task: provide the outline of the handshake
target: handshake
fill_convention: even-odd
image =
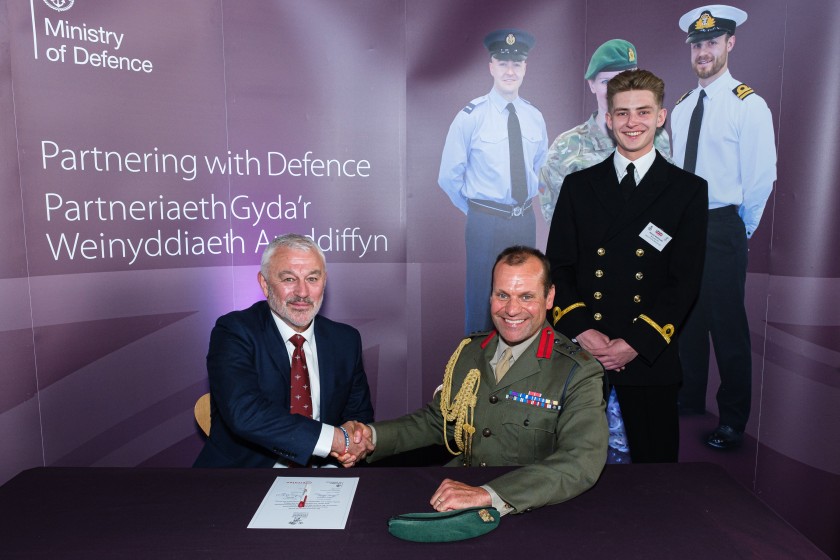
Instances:
[[[370,453],[374,450],[373,437],[372,429],[367,425],[363,423],[355,421],[347,421],[340,428],[336,427],[334,430],[334,436],[330,456],[334,457],[346,468],[354,466],[357,462],[362,460]],[[345,438],[345,430],[349,440]]]

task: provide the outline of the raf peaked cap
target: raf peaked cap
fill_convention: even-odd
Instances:
[[[745,22],[747,18],[747,13],[740,9],[725,5],[708,5],[689,11],[680,18],[679,23],[680,28],[688,33],[686,43],[693,43],[710,39],[725,34],[734,34],[737,26]]]
[[[501,29],[489,33],[484,39],[483,43],[493,57],[499,60],[507,60],[522,61],[526,59],[530,49],[534,47],[535,38],[527,32],[515,29]]]
[[[600,72],[625,71],[623,70],[636,69],[638,66],[635,46],[628,41],[621,39],[612,39],[599,46],[593,54],[591,58],[587,69],[584,78],[588,80],[592,79]]]

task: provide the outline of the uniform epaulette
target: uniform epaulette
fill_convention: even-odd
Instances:
[[[693,93],[694,89],[690,90],[681,96],[677,101],[675,105],[677,105],[681,102],[687,97]]]
[[[738,98],[742,100],[755,92],[751,87],[747,85],[742,83],[735,87],[732,91]]]
[[[585,365],[594,361],[594,357],[587,351],[567,338],[563,335],[556,332],[556,336],[554,340],[554,351],[562,354],[573,359],[581,365]]]
[[[461,110],[467,114],[471,114],[476,107],[487,100],[487,96],[481,96],[481,97],[474,99]]]
[[[521,100],[527,104],[533,106],[533,104],[529,101],[525,99],[520,97]]]

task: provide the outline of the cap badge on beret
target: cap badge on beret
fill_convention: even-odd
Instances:
[[[695,30],[699,30],[710,29],[716,26],[716,22],[714,18],[709,11],[704,11],[695,23],[694,28]]]
[[[507,45],[511,45],[515,44],[516,40],[516,36],[512,33],[510,33],[506,36],[505,41]]]
[[[635,69],[637,66],[637,52],[633,44],[623,39],[611,39],[599,46],[594,52],[584,75],[584,79],[589,80],[594,79],[599,72],[618,72],[630,69]]]

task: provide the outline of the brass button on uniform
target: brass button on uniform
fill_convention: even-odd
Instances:
[[[490,395],[489,401],[491,404],[495,404],[498,402],[498,398],[496,395],[492,395],[491,397]]]
[[[644,277],[644,276],[642,272],[638,272],[635,274],[635,278],[638,280],[642,280]]]
[[[595,313],[594,316],[594,320],[598,321],[602,320],[602,314],[600,313]]]
[[[598,269],[598,270],[595,271],[595,275],[598,279],[599,278],[603,277],[604,274],[603,270]]]
[[[603,296],[603,295],[601,292],[597,291],[593,294],[593,296],[596,300],[600,300]]]
[[[482,431],[482,435],[485,437],[489,437],[492,435],[492,431],[488,428],[484,428]]]
[[[641,301],[641,297],[638,295],[634,295],[633,300],[636,303],[640,303]]]
[[[639,248],[640,249],[637,249],[635,253],[637,257],[641,257],[644,256],[645,253],[643,249]]]
[[[606,251],[605,250],[604,248],[598,248],[597,250],[597,254],[600,256],[604,256]]]

